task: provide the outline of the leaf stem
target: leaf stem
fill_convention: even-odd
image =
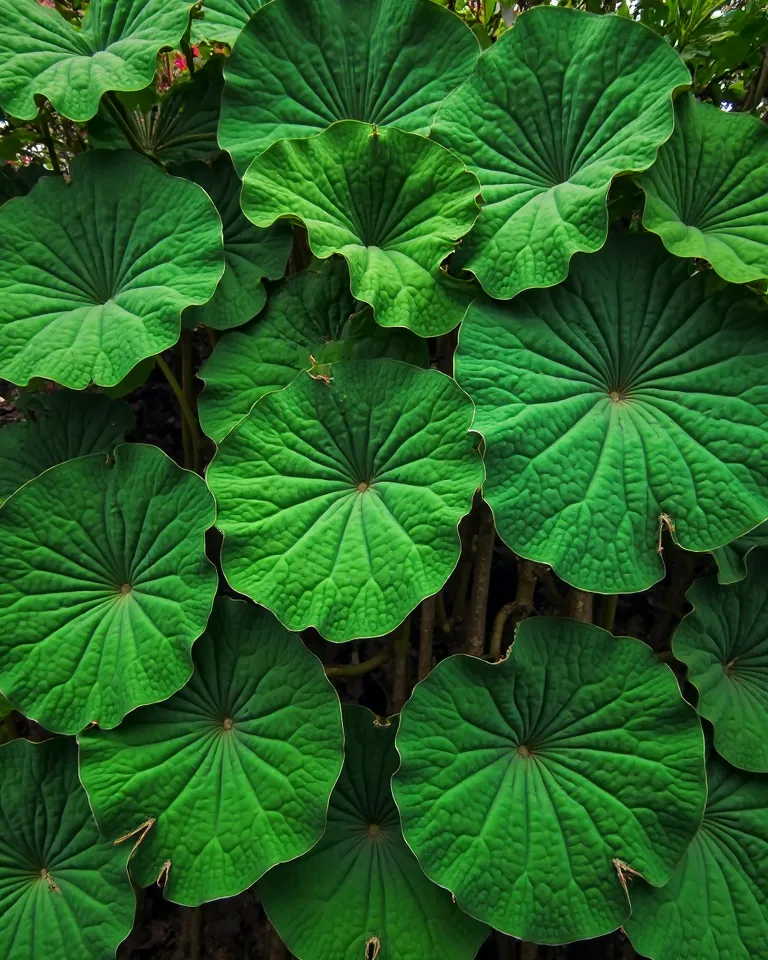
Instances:
[[[601,609],[599,625],[609,632],[613,632],[614,623],[618,600],[618,594],[604,596]]]
[[[407,697],[407,662],[410,639],[410,625],[411,619],[409,615],[395,633],[393,644],[394,656],[394,670],[392,694],[392,713],[397,713],[401,711]]]
[[[430,672],[432,668],[433,650],[433,642],[437,596],[431,596],[422,601],[421,610],[419,646],[417,677],[419,681],[425,678]]]
[[[569,598],[569,608],[568,613],[571,618],[588,623],[592,623],[593,594],[571,587]]]
[[[504,629],[508,620],[512,615],[514,623],[518,623],[532,612],[534,593],[539,573],[542,568],[536,563],[521,558],[518,565],[518,579],[516,596],[513,602],[505,604],[497,614],[493,626],[489,649],[489,659],[495,662],[501,658]]]
[[[197,422],[191,409],[188,405],[182,389],[170,368],[162,356],[159,354],[154,357],[157,363],[174,393],[179,404],[182,415],[190,430],[191,436],[196,439],[199,447],[199,435]],[[186,461],[184,466],[187,467]]]
[[[140,142],[135,133],[131,128],[125,117],[121,106],[112,92],[106,92],[103,97],[102,100],[131,147],[131,148],[157,165],[162,167],[160,160]]]
[[[199,473],[200,467],[200,439],[197,425],[196,404],[193,383],[193,354],[192,331],[182,328],[181,337],[182,391],[187,405],[193,416],[194,425],[188,424],[192,449],[192,469]]]
[[[339,665],[333,665],[325,667],[326,676],[330,678],[341,677],[347,677],[351,678],[363,676],[386,664],[392,659],[393,653],[392,649],[387,649],[362,662]]]
[[[53,171],[55,175],[61,175],[61,168],[54,143],[47,120],[42,120],[42,127],[43,137],[48,151],[52,166]]]
[[[475,558],[470,617],[467,639],[467,650],[470,655],[482,657],[484,650],[485,632],[491,568],[495,535],[495,531],[492,513],[487,504],[481,499],[479,509],[480,517]]]

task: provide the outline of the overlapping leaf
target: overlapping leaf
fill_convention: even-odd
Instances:
[[[190,305],[205,303],[213,294],[224,269],[221,222],[212,202],[197,185],[164,174],[156,165],[132,152],[103,150],[84,153],[73,161],[73,184],[67,185],[60,177],[41,180],[29,196],[17,198],[0,207],[0,375],[20,385],[39,375],[75,389],[87,386],[90,381],[108,386],[118,383],[139,361],[172,346],[179,337],[181,311]]]
[[[663,39],[629,18],[600,16],[565,8],[542,6],[529,11],[483,55],[474,74],[441,105],[431,135],[461,157],[480,179],[484,204],[476,227],[462,245],[462,265],[474,273],[490,296],[507,299],[528,288],[550,286],[566,278],[570,256],[579,251],[595,252],[604,244],[608,229],[607,196],[613,178],[622,173],[647,169],[673,128],[672,93],[690,82],[685,64]]]
[[[709,793],[704,819],[697,834],[669,883],[657,890],[636,879],[631,884],[632,916],[624,926],[636,950],[652,960],[750,960],[761,955],[768,940],[768,776],[742,774],[713,754],[707,768]]]
[[[474,36],[458,17],[426,0],[276,0],[260,9],[240,35],[227,69],[219,143],[230,152],[241,176],[254,158],[278,140],[312,136],[339,120],[353,119],[427,135],[439,103],[472,72],[480,50]]]
[[[135,910],[135,899],[126,868],[129,848],[118,848],[100,836],[78,777],[76,746],[73,742],[56,738],[37,745],[20,739],[0,747],[0,939],[0,954],[6,960],[63,960],[114,956],[117,946],[130,932]]]
[[[249,166],[243,182],[242,211],[258,226],[267,227],[279,218],[299,219],[307,226],[310,248],[320,259],[341,253],[349,264],[352,294],[374,308],[377,322],[385,326],[406,326],[422,336],[440,335],[459,324],[471,297],[458,282],[449,280],[439,267],[473,225],[477,214],[478,181],[457,158],[435,143],[393,127],[381,129],[355,121],[342,121],[310,139],[277,142]]]
[[[199,375],[207,384],[199,400],[200,421],[205,433],[218,443],[261,397],[290,383],[303,371],[345,359],[371,359],[384,356],[425,367],[429,365],[426,343],[405,329],[383,328],[375,322],[370,310],[359,311],[349,288],[349,272],[342,258],[312,263],[306,271],[290,277],[270,301],[264,316],[245,329],[228,334],[221,339]]]
[[[373,955],[380,960],[471,960],[488,932],[486,927],[461,912],[447,893],[430,882],[402,838],[398,813],[392,797],[390,779],[398,763],[394,743],[397,719],[382,724],[368,709],[344,705],[345,768],[331,798],[327,828],[320,842],[306,856],[271,871],[259,885],[262,901],[272,923],[292,953],[304,960],[354,960]]]
[[[768,547],[768,521],[758,526],[748,533],[723,547],[719,547],[712,551],[718,567],[718,581],[722,584],[730,584],[743,579],[747,574],[747,565],[749,556],[753,549],[760,547]]]
[[[85,456],[51,468],[10,496],[0,511],[0,689],[20,710],[54,732],[75,733],[94,721],[106,730],[117,725],[130,709],[168,697],[186,682],[192,670],[190,648],[206,626],[217,584],[216,572],[204,554],[204,533],[214,522],[214,503],[201,478],[180,468],[156,447],[142,444],[117,446],[113,464],[103,455]]]
[[[158,50],[177,47],[188,25],[193,0],[92,0],[79,30],[55,10],[31,0],[0,0],[0,21],[4,25],[0,37],[0,105],[15,117],[31,121],[37,113],[34,95],[46,96],[61,115],[79,121],[88,120],[96,114],[102,94],[108,91],[126,91],[143,89],[153,80]]]
[[[675,102],[676,121],[674,134],[660,150],[657,161],[639,180],[647,196],[642,224],[661,237],[666,247],[676,256],[706,259],[719,275],[732,282],[743,283],[768,278],[768,127],[752,116],[725,112],[711,105],[699,103],[689,94]]]
[[[687,262],[669,256],[656,238],[617,234],[599,254],[574,258],[568,280],[553,289],[524,293],[508,305],[476,301],[462,328],[456,364],[458,380],[477,404],[475,427],[486,438],[486,492],[501,538],[520,555],[552,565],[561,578],[585,590],[612,593],[642,591],[664,575],[658,546],[665,526],[685,550],[708,551],[741,536],[768,517],[768,388],[764,374],[768,358],[768,311],[754,294],[731,286],[709,297],[705,274],[691,275]]]
[[[604,934],[620,926],[631,913],[623,878],[631,868],[656,886],[666,883],[699,825],[706,795],[702,733],[695,713],[680,695],[674,675],[641,641],[614,637],[596,627],[563,618],[534,618],[521,623],[509,658],[494,665],[466,655],[444,659],[416,689],[403,711],[396,743],[402,762],[392,784],[406,840],[430,878],[451,890],[461,908],[513,936],[542,943],[560,943]]]
[[[220,508],[217,524],[224,536],[222,569],[233,588],[271,609],[286,626],[297,631],[314,624],[325,638],[337,642],[391,632],[421,600],[439,591],[459,559],[460,545],[457,527],[483,477],[483,469],[469,429],[473,406],[451,378],[389,359],[341,362],[330,368],[330,382],[302,374],[284,390],[265,395],[223,440],[206,476]]]
[[[134,711],[114,732],[88,731],[80,737],[81,775],[101,831],[112,840],[153,821],[131,860],[131,872],[141,887],[151,884],[168,862],[165,897],[187,906],[238,894],[274,865],[304,854],[323,834],[329,797],[342,767],[343,733],[338,699],[318,660],[266,611],[238,601],[220,599],[215,607],[206,634],[194,647],[195,672],[187,686],[164,703]]]
[[[37,164],[15,168],[7,164],[0,166],[0,205],[15,197],[27,195],[36,184],[40,178],[49,173],[41,165]]]
[[[193,43],[197,44],[204,41],[224,43],[233,46],[251,15],[264,4],[266,0],[204,0],[201,16],[193,18],[191,26],[191,38]]]

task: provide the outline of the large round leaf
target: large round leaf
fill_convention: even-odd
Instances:
[[[683,549],[705,552],[734,540],[768,517],[768,387],[764,373],[768,359],[768,310],[750,291],[732,286],[710,297],[705,274],[690,275],[689,264],[666,254],[657,238],[617,234],[599,254],[575,257],[568,280],[556,288],[522,294],[507,306],[479,300],[470,310],[460,335],[456,377],[477,404],[475,427],[486,438],[486,496],[494,512],[500,537],[518,554],[553,566],[560,577],[582,589],[607,593],[642,591],[664,575],[660,548],[662,528],[669,528]]]
[[[96,452],[111,454],[114,448],[134,426],[134,417],[129,405],[98,394],[59,391],[48,395],[32,395],[20,398],[16,403],[25,415],[25,420],[0,428],[0,504],[18,488],[50,467],[68,460]]]
[[[566,278],[570,256],[579,251],[596,252],[605,242],[608,229],[607,196],[613,178],[622,172],[646,170],[673,129],[672,93],[690,82],[684,62],[663,39],[629,18],[600,16],[565,8],[542,6],[527,13],[482,56],[474,75],[441,105],[432,132],[434,137],[462,158],[480,179],[484,204],[476,227],[462,245],[462,265],[474,273],[490,296],[507,299],[527,288],[550,286]]]
[[[295,218],[306,224],[311,249],[320,259],[341,253],[349,265],[353,296],[373,306],[377,321],[384,326],[406,326],[422,336],[442,335],[462,320],[469,299],[459,283],[448,279],[439,267],[476,220],[478,182],[459,160],[434,142],[394,128],[380,129],[355,121],[342,121],[310,139],[278,142],[253,162],[243,178],[242,211],[258,226],[267,227],[279,218]]]
[[[318,660],[267,611],[236,600],[218,600],[204,637],[194,646],[194,673],[188,685],[164,703],[134,711],[115,731],[86,731],[80,738],[81,777],[102,833],[114,840],[153,821],[131,861],[132,876],[142,887],[152,883],[168,862],[165,897],[188,906],[238,894],[273,866],[304,854],[323,834],[329,798],[343,763],[343,737],[339,701]]]
[[[141,360],[173,345],[179,337],[181,312],[185,307],[206,302],[213,294],[224,269],[221,222],[213,204],[202,189],[186,180],[167,176],[154,164],[130,151],[92,151],[75,158],[71,187],[60,178],[42,179],[29,196],[14,199],[0,207],[0,376],[24,385],[33,376],[49,378],[72,388],[83,388],[91,381],[108,387],[117,383]]]
[[[198,44],[205,41],[210,43],[215,41],[232,46],[253,13],[263,5],[267,0],[204,0],[200,16],[193,18],[191,26],[191,39],[193,43]]]
[[[676,120],[674,135],[661,149],[656,163],[638,180],[647,195],[643,223],[646,228],[658,234],[670,252],[680,257],[700,258],[709,261],[719,275],[732,282],[743,283],[768,278],[768,127],[754,117],[723,111],[711,105],[698,103],[692,95],[678,98],[675,106]]]
[[[140,90],[153,80],[158,50],[177,47],[187,27],[193,0],[92,0],[79,30],[55,10],[41,5],[35,0],[0,0],[0,103],[12,116],[32,120],[38,113],[34,98],[37,94],[47,97],[59,113],[76,121],[89,120],[97,111],[102,94],[109,90]]]
[[[99,835],[84,792],[78,779],[77,752],[74,742],[56,738],[37,745],[20,739],[0,747],[0,954],[6,960],[66,960],[114,957],[117,946],[130,932],[135,910],[135,899],[126,868],[129,849],[116,847]]]
[[[293,241],[293,232],[287,224],[277,223],[267,229],[256,227],[243,215],[240,205],[241,184],[228,157],[224,153],[212,164],[198,163],[176,168],[174,172],[195,182],[205,189],[217,207],[223,224],[225,271],[212,299],[202,307],[193,307],[184,312],[184,324],[194,326],[201,323],[218,330],[225,330],[246,323],[257,315],[265,305],[266,297],[262,278],[277,280],[283,276]]]
[[[303,371],[344,359],[371,359],[384,356],[426,367],[430,361],[426,343],[408,330],[397,328],[383,328],[376,323],[369,309],[359,313],[349,287],[349,272],[341,257],[313,263],[306,271],[289,278],[270,302],[264,315],[244,330],[231,333],[221,339],[199,375],[207,385],[199,400],[200,421],[205,433],[218,443],[261,397],[290,383]]]
[[[342,362],[331,367],[329,382],[302,374],[284,390],[266,395],[223,440],[206,476],[220,507],[218,526],[224,536],[222,569],[233,588],[270,608],[289,629],[300,630],[313,624],[325,638],[337,642],[391,632],[421,600],[441,589],[459,559],[460,543],[457,528],[483,478],[483,468],[471,433],[472,405],[453,380],[433,370],[422,370],[391,359]]]
[[[472,72],[480,49],[471,31],[455,15],[427,0],[274,0],[258,12],[243,31],[225,71],[226,83],[219,136],[221,145],[230,152],[241,176],[254,158],[278,140],[313,136],[338,120],[355,119],[426,135],[440,102]]]
[[[765,522],[743,536],[728,544],[712,551],[713,555],[718,567],[718,581],[722,584],[730,584],[743,579],[747,574],[747,564],[749,555],[754,548],[761,547],[768,547],[768,522]]]
[[[673,640],[673,654],[688,666],[689,679],[699,691],[698,712],[713,724],[715,748],[731,764],[750,771],[768,772],[768,550],[760,550],[752,556],[748,577],[730,586],[719,586],[715,577],[707,577],[695,583],[686,596],[695,609],[682,620]]]
[[[204,553],[204,532],[214,523],[214,504],[201,478],[180,468],[156,447],[137,443],[117,446],[113,463],[102,455],[87,456],[52,467],[11,496],[0,510],[0,689],[16,707],[51,731],[72,734],[95,722],[107,729],[116,726],[130,709],[168,697],[186,682],[192,671],[190,647],[206,626],[217,584],[216,572]]]
[[[705,801],[703,736],[694,710],[682,699],[673,673],[640,641],[613,636],[591,625],[562,618],[533,618],[520,624],[509,658],[494,665],[466,655],[445,659],[415,690],[403,711],[396,745],[403,761],[392,783],[406,838],[430,878],[451,890],[463,910],[514,936],[542,943],[559,943],[602,935],[622,924],[631,912],[623,882],[635,870],[656,886],[667,882],[698,827]]]
[[[365,707],[343,706],[345,738],[344,770],[331,798],[327,828],[320,842],[306,856],[271,871],[259,885],[262,901],[270,919],[292,953],[304,960],[356,960],[374,955],[380,960],[472,960],[489,930],[465,914],[451,901],[449,894],[429,881],[404,841],[389,782],[398,762],[394,742],[397,719],[382,723]]]
[[[713,755],[707,769],[709,792],[707,806],[701,827],[669,883],[657,890],[635,878],[630,888],[633,914],[624,926],[636,950],[651,960],[753,960],[764,955],[768,934],[768,776],[744,775]]]

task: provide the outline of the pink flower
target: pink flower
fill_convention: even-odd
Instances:
[[[187,67],[186,60],[183,55],[177,55],[174,61],[174,66],[177,70],[182,71],[186,71]]]

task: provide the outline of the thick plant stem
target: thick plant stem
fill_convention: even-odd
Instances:
[[[185,913],[184,920],[186,947],[187,948],[186,957],[190,960],[201,960],[202,954],[203,926],[203,907],[200,906],[192,908],[188,908]]]
[[[422,603],[421,610],[419,648],[417,679],[422,680],[428,675],[432,668],[433,651],[432,650],[434,631],[436,607],[436,596],[426,598]]]
[[[332,665],[325,667],[326,676],[330,678],[339,677],[359,677],[369,673],[389,662],[392,658],[393,654],[391,649],[381,652],[362,662],[338,665]]]
[[[404,705],[407,695],[407,664],[410,635],[410,614],[398,629],[395,635],[393,644],[394,654],[394,670],[392,694],[392,713],[399,713]]]
[[[190,440],[192,448],[192,469],[199,473],[200,467],[200,450],[199,433],[197,429],[196,403],[193,382],[193,348],[191,331],[184,329],[181,335],[182,389],[187,406],[192,413],[195,421],[195,430],[190,425]]]
[[[155,359],[176,397],[183,417],[188,425],[192,436],[199,447],[199,433],[196,419],[191,409],[188,405],[182,389],[170,368],[162,356],[158,354]],[[185,467],[189,466],[185,461]]]
[[[516,624],[529,615],[533,608],[533,598],[540,566],[531,561],[520,559],[518,567],[518,582],[516,596],[514,601],[503,606],[496,616],[492,631],[489,649],[489,660],[498,661],[501,657],[504,629],[511,616]]]
[[[589,623],[593,622],[592,621],[593,594],[572,587],[569,596],[569,616],[574,619]]]
[[[491,568],[495,533],[493,518],[490,508],[481,500],[480,505],[480,521],[477,537],[470,617],[467,639],[467,650],[470,655],[482,657],[484,649],[485,632]]]
[[[273,927],[269,943],[269,960],[287,960],[289,955],[287,949],[280,938],[276,930]]]
[[[161,167],[161,162],[150,152],[142,145],[126,120],[121,107],[113,93],[107,92],[102,99],[102,101],[115,121],[117,125],[125,137],[132,149]]]
[[[599,625],[609,632],[613,631],[616,610],[618,599],[618,594],[604,596],[602,603]]]

